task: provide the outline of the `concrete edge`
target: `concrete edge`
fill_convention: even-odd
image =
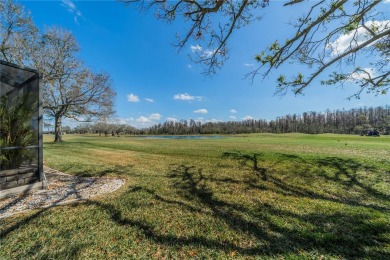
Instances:
[[[43,182],[38,182],[31,184],[21,186],[4,190],[0,190],[0,198],[4,198],[9,196],[18,195],[32,191],[40,189],[44,189],[47,185],[44,180]]]

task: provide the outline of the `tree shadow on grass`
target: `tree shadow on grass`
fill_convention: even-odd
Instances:
[[[377,170],[373,167],[364,165],[354,160],[350,159],[344,159],[336,157],[327,157],[314,160],[314,164],[316,164],[320,167],[324,167],[333,169],[334,175],[330,176],[325,174],[320,174],[325,180],[336,182],[348,187],[357,187],[363,190],[367,194],[378,199],[388,201],[390,200],[390,195],[384,193],[379,191],[371,186],[362,182],[358,178],[357,171],[373,171]]]
[[[312,159],[308,159],[295,155],[281,153],[276,155],[278,157],[269,168],[259,167],[259,161],[261,161],[262,154],[250,154],[238,152],[226,152],[222,154],[222,158],[231,158],[238,161],[241,166],[252,168],[254,176],[261,176],[261,182],[259,178],[252,178],[246,181],[246,185],[252,188],[256,188],[259,183],[272,183],[277,188],[273,188],[285,196],[305,197],[313,199],[325,200],[345,204],[352,206],[360,206],[377,210],[381,210],[390,211],[390,207],[387,202],[390,200],[390,196],[359,180],[358,175],[358,171],[378,171],[375,167],[365,165],[352,159],[346,159],[335,157],[328,157]],[[271,169],[275,165],[283,163],[285,161],[289,161],[287,168],[284,169],[291,176],[301,176],[309,181],[319,181],[314,178],[320,178],[322,182],[326,182],[331,185],[343,186],[343,190],[347,191],[352,188],[359,189],[360,195],[371,197],[378,201],[383,201],[383,205],[362,203],[355,198],[348,198],[348,193],[344,192],[346,196],[341,197],[337,194],[331,193],[330,191],[326,193],[305,187],[300,186],[294,183],[283,180],[279,174],[270,174],[275,171]],[[264,185],[260,185],[260,189],[264,189]],[[375,180],[379,182],[382,180]]]
[[[148,239],[160,244],[171,246],[178,248],[185,246],[199,246],[207,248],[217,249],[221,250],[236,249],[240,249],[234,244],[227,240],[225,241],[221,241],[213,239],[209,239],[205,237],[200,237],[195,235],[179,236],[169,234],[165,234],[161,233],[157,227],[144,221],[137,220],[126,217],[121,213],[123,212],[113,205],[109,203],[105,203],[97,201],[88,201],[87,204],[96,206],[106,211],[109,215],[112,220],[116,223],[123,226],[127,226],[138,230]]]
[[[142,187],[140,186],[136,186],[131,188],[126,193],[142,192],[146,193],[152,196],[152,199],[166,204],[175,205],[179,207],[194,213],[197,212],[203,212],[201,208],[199,208],[195,207],[188,203],[182,200],[173,199],[160,195],[155,191],[151,189]]]
[[[253,171],[257,176],[261,177],[262,180],[266,181],[267,179],[267,173],[266,175],[267,169],[259,166],[258,158],[259,158],[263,155],[260,153],[255,153],[251,154],[236,152],[225,152],[224,154],[223,152],[223,157],[228,158],[232,158],[238,160],[241,165],[241,166],[245,166],[249,162],[251,163]]]
[[[332,213],[322,213],[296,214],[293,210],[289,211],[279,209],[269,204],[258,204],[258,210],[253,211],[241,205],[220,199],[206,184],[210,179],[203,174],[202,170],[192,166],[178,165],[172,172],[171,176],[174,180],[173,186],[181,196],[190,200],[195,200],[203,207],[210,209],[214,217],[222,221],[238,233],[244,233],[257,238],[264,246],[249,248],[232,248],[244,255],[274,255],[290,253],[296,253],[302,250],[309,251],[316,251],[348,258],[353,257],[390,257],[388,252],[369,252],[364,248],[385,245],[390,242],[385,236],[389,234],[390,230],[388,223],[374,224],[370,215],[362,213],[343,213],[336,211]],[[345,203],[340,199],[331,199],[311,191],[300,189],[289,184],[276,179],[270,175],[264,176],[266,171],[257,165],[259,154],[237,158],[241,160],[251,160],[253,164],[253,170],[256,175],[261,168],[260,181],[276,183],[279,188],[287,190],[297,196],[303,196],[324,201],[328,200],[340,203]],[[280,223],[291,220],[298,222],[306,228],[284,225]],[[281,189],[274,189],[273,192],[281,193]],[[281,222],[275,221],[280,218]]]
[[[75,238],[70,238],[74,240],[73,241],[65,245],[61,245],[60,247],[55,250],[43,250],[41,249],[45,247],[40,243],[35,243],[35,245],[29,248],[29,250],[24,254],[30,256],[31,258],[46,259],[78,259],[80,258],[80,254],[83,250],[83,249],[87,248],[92,245],[90,244],[92,243],[86,243],[78,241],[76,243]],[[25,257],[20,257],[21,260]],[[16,259],[18,258],[17,256]]]
[[[267,257],[285,256],[304,252],[308,254],[317,253],[319,258],[322,254],[333,257],[348,258],[390,258],[390,253],[382,249],[390,242],[388,237],[390,226],[384,221],[376,221],[375,217],[368,213],[351,210],[347,212],[341,212],[336,210],[314,213],[297,213],[293,210],[282,209],[268,203],[259,202],[249,208],[243,204],[226,200],[218,196],[218,190],[210,189],[210,182],[215,182],[215,178],[211,178],[200,169],[194,166],[182,165],[173,165],[169,175],[172,180],[172,188],[181,200],[167,198],[159,195],[153,190],[138,186],[129,189],[126,193],[145,193],[151,195],[152,201],[178,206],[188,211],[211,215],[215,221],[227,226],[219,232],[233,232],[239,236],[252,240],[253,244],[241,245],[228,236],[218,239],[206,233],[202,235],[193,235],[193,233],[166,233],[161,231],[158,224],[135,218],[125,213],[118,207],[108,202],[91,201],[87,202],[106,211],[111,219],[119,225],[133,228],[139,231],[145,238],[159,244],[179,249],[184,246],[198,248],[198,250],[207,249],[216,250],[220,253],[234,251],[243,256]],[[326,201],[328,198],[315,197],[315,199]],[[272,182],[271,176],[267,176],[266,182]],[[280,189],[276,189],[272,192],[280,193]],[[194,203],[198,207],[187,206]],[[199,225],[205,224],[200,220]]]
[[[128,176],[128,174],[132,172],[134,165],[112,165],[108,166],[103,167],[105,168],[97,172],[93,170],[81,170],[75,171],[73,170],[74,166],[69,166],[62,169],[62,171],[67,172],[72,172],[72,174],[71,175],[79,177],[102,177],[107,176],[111,174],[115,174],[115,176]]]

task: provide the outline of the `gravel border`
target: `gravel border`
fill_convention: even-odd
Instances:
[[[72,176],[44,166],[44,173],[47,179],[48,186],[48,190],[38,190],[18,195],[11,196],[0,200],[0,219],[12,216],[12,215],[38,208],[45,208],[88,199],[98,196],[98,195],[110,193],[120,188],[125,182],[123,179],[102,177],[82,177]]]

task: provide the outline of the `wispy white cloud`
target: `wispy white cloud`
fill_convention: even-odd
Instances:
[[[151,122],[152,121],[148,118],[144,116],[141,116],[137,118],[136,121],[137,123],[146,124]]]
[[[204,50],[201,54],[201,56],[205,58],[209,58],[215,54],[216,52],[216,50],[211,50],[208,49]]]
[[[178,122],[178,119],[177,119],[173,117],[168,117],[167,116],[166,121],[177,122]]]
[[[237,113],[237,110],[233,109],[230,109],[229,112],[232,113]]]
[[[330,49],[333,56],[339,55],[345,52],[346,50],[357,47],[372,37],[369,31],[361,26],[354,30],[348,33],[340,35],[337,39],[328,45],[329,50]],[[369,29],[379,33],[389,29],[390,27],[390,20],[385,20],[381,21],[367,21],[365,24]],[[371,45],[375,43],[374,41]]]
[[[207,109],[197,109],[199,110],[195,110],[192,112],[196,113],[207,114],[208,113]]]
[[[195,100],[201,101],[203,98],[200,96],[194,96],[187,94],[189,93],[184,93],[182,94],[177,94],[173,96],[173,99],[176,100],[190,101]]]
[[[385,0],[384,3],[390,3],[390,0]]]
[[[138,128],[140,128],[149,127],[158,123],[162,117],[161,114],[157,113],[152,113],[152,114],[144,116],[145,115],[139,117],[132,121],[132,125]]]
[[[150,117],[147,117],[151,120],[160,120],[161,119],[161,115],[158,113],[154,113],[148,116]]]
[[[150,103],[153,103],[154,101],[154,99],[149,98],[145,98],[144,100]]]
[[[252,63],[244,63],[243,66],[248,67],[252,67],[255,65]]]
[[[361,71],[352,73],[349,77],[348,81],[352,81],[366,79],[373,78],[375,75],[375,69],[373,68],[365,68]]]
[[[187,64],[187,68],[189,69],[193,69],[193,66],[191,64]]]
[[[140,101],[140,100],[138,96],[133,94],[134,93],[131,93],[127,95],[127,98],[129,102],[135,102],[133,103],[138,102]]]
[[[82,13],[81,12],[71,0],[62,0],[61,3],[61,5],[65,7],[68,11],[69,13],[73,15],[74,22],[78,24],[78,19],[82,17]]]
[[[236,118],[236,116],[229,116],[229,118],[235,120]]]
[[[246,120],[251,120],[254,118],[248,115],[243,118],[241,119]]]
[[[190,48],[193,53],[200,51],[202,51],[203,50],[201,46],[198,44],[196,45],[191,45]]]
[[[190,47],[190,51],[191,49],[192,53],[196,53],[200,55],[201,57],[205,58],[209,58],[216,53],[216,50],[204,49],[198,44],[196,45],[191,45]]]

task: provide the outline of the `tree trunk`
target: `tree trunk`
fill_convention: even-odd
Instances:
[[[62,142],[62,117],[58,115],[56,115],[55,118],[55,137],[54,142]]]

